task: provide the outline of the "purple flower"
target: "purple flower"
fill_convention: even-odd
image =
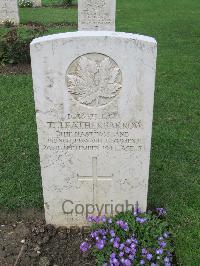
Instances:
[[[131,261],[133,261],[135,256],[131,254],[128,256]]]
[[[122,258],[120,260],[123,265],[125,261],[125,260],[126,259]]]
[[[119,226],[120,226],[123,221],[119,220],[115,222],[117,223],[116,224]]]
[[[158,240],[161,241],[164,239],[163,237],[159,237]]]
[[[93,223],[94,222],[99,223],[101,220],[101,218],[97,216],[88,216],[87,219],[88,222],[92,222]]]
[[[115,233],[114,230],[110,230],[110,233],[111,237],[115,237]]]
[[[124,249],[125,245],[123,242],[122,245],[121,243],[119,249],[122,250]]]
[[[158,244],[163,248],[165,248],[167,244],[167,243],[163,241]]]
[[[109,225],[110,224],[112,223],[112,219],[110,217],[108,220]]]
[[[87,219],[88,222],[93,222],[93,217],[92,216],[88,216]]]
[[[124,264],[126,266],[131,266],[131,261],[129,259],[125,259]]]
[[[146,222],[147,220],[147,218],[144,218],[136,217],[136,221],[142,224]]]
[[[136,249],[131,249],[131,254],[134,255],[136,254]]]
[[[162,255],[163,253],[163,249],[157,249],[156,252],[157,255]]]
[[[127,223],[122,220],[118,220],[116,223],[117,225],[123,229],[123,230],[128,231],[129,228]]]
[[[81,251],[85,253],[86,252],[88,251],[91,246],[88,244],[90,243],[84,242],[82,244],[81,242],[80,249]]]
[[[167,257],[165,257],[164,260],[165,263],[169,263],[170,261],[171,260]]]
[[[111,260],[112,265],[111,263],[111,265],[118,266],[120,265],[118,259],[114,258]]]
[[[115,258],[116,256],[115,252],[114,254],[113,252],[110,256],[111,259]]]
[[[125,223],[120,227],[126,231],[130,230],[129,229],[128,225],[129,224]]]
[[[95,232],[91,232],[90,236],[93,238],[97,237],[98,234],[97,231],[93,231]]]
[[[156,208],[156,210],[158,214],[158,216],[162,216],[166,215],[166,210],[163,208]]]
[[[132,240],[131,239],[127,239],[126,242],[127,244],[131,244],[132,242]]]
[[[142,249],[142,254],[147,254],[147,249],[145,248]]]
[[[101,217],[98,217],[98,215],[95,219],[96,224],[97,223],[100,223],[101,221]]]
[[[130,246],[131,249],[135,249],[136,248],[136,244],[134,243],[133,242]]]
[[[154,263],[152,263],[151,266],[158,266],[158,264]]]
[[[165,263],[164,265],[167,266],[171,266],[171,265],[170,261],[169,263]]]
[[[102,250],[104,248],[105,242],[103,240],[99,240],[96,244],[97,249]]]
[[[101,220],[104,224],[107,220],[105,215],[103,215],[101,219]]]
[[[120,238],[118,237],[116,237],[115,240],[116,242],[120,242]]]
[[[131,239],[133,244],[134,243],[137,244],[138,242],[136,238],[132,237]]]
[[[151,261],[151,260],[153,257],[154,256],[150,253],[149,252],[146,256],[147,260]]]
[[[120,252],[119,255],[119,257],[123,257],[124,256],[124,252]]]
[[[128,255],[130,252],[131,251],[129,247],[125,247],[125,251]]]
[[[116,241],[114,241],[113,247],[115,248],[119,248],[119,243]]]
[[[142,259],[141,261],[140,259],[140,265],[144,265],[145,263],[146,262]]]
[[[102,229],[100,229],[99,232],[102,236],[105,236],[106,234],[106,230]]]
[[[136,216],[141,213],[142,213],[142,211],[138,206],[134,211],[133,213],[135,217]]]
[[[167,232],[166,232],[162,235],[166,238],[170,237],[169,236],[169,233]]]

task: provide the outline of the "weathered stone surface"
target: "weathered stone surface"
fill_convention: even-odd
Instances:
[[[42,5],[42,1],[40,0],[32,0],[33,6],[34,7],[41,7]]]
[[[126,200],[131,204],[138,202],[140,207],[145,210],[147,203],[147,196],[149,168],[153,107],[156,60],[156,42],[153,38],[125,33],[81,31],[72,33],[59,34],[36,39],[31,44],[32,67],[40,156],[45,208],[46,222],[56,225],[85,225],[86,204],[94,204],[95,212],[102,208],[108,215],[123,209],[118,204],[126,205]],[[82,209],[84,205],[84,212],[80,214]],[[67,215],[72,209],[73,213]]]
[[[18,7],[17,0],[0,0],[0,24],[5,22],[6,21],[10,21],[14,23],[15,24],[19,24],[19,18]]]
[[[111,31],[115,31],[115,20],[116,0],[79,0],[78,3],[78,18],[79,16],[78,22],[78,26],[79,30],[93,30],[97,31],[100,30]]]

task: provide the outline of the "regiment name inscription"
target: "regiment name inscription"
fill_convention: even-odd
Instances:
[[[79,150],[89,151],[93,150],[98,151],[102,150],[111,151],[115,151],[138,152],[142,150],[142,139],[139,135],[137,131],[142,129],[142,122],[140,119],[139,121],[123,122],[118,119],[110,120],[107,119],[111,117],[115,117],[115,113],[106,114],[107,120],[104,115],[98,116],[100,115],[92,113],[90,114],[82,114],[84,113],[75,115],[67,114],[68,119],[65,121],[48,121],[46,126],[49,133],[50,137],[47,138],[47,142],[44,146],[44,149],[66,151],[81,151]],[[85,119],[77,121],[77,117],[87,118],[92,116],[92,119],[90,120]],[[98,117],[98,122],[93,119]]]

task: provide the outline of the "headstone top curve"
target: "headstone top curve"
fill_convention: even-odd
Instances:
[[[55,40],[68,38],[91,37],[118,37],[130,39],[139,41],[143,41],[148,43],[157,44],[157,42],[155,39],[155,38],[143,35],[130,33],[121,32],[103,31],[78,31],[76,32],[71,32],[55,34],[50,35],[36,38],[31,42],[31,45],[42,42],[46,42]]]

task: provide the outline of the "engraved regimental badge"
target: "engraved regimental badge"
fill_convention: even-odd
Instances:
[[[122,74],[116,62],[106,55],[95,53],[90,54],[86,54],[79,57],[71,63],[67,71],[66,79],[67,87],[69,92],[75,100],[84,105],[91,107],[99,107],[107,104],[111,102],[119,93],[122,86]]]

